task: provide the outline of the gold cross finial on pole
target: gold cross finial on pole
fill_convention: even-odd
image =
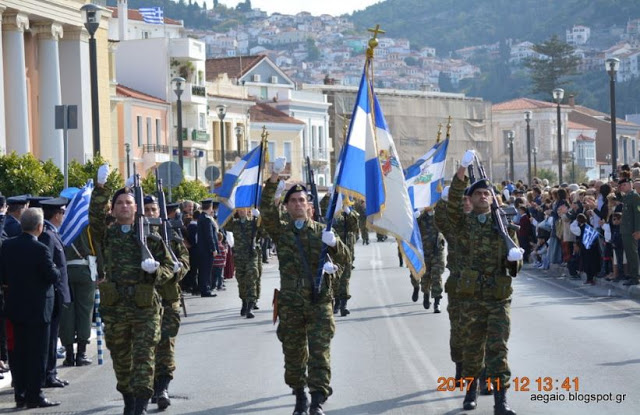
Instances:
[[[439,143],[441,139],[442,131],[442,127],[443,127],[442,123],[439,123],[438,126],[437,138],[436,143]]]
[[[450,138],[450,134],[452,125],[452,118],[450,115],[448,118],[447,127],[446,138]]]
[[[261,138],[265,141],[266,141],[269,135],[268,131],[267,130],[265,125],[263,125],[261,136]]]
[[[379,43],[377,39],[378,34],[384,34],[385,32],[384,30],[380,29],[380,25],[378,23],[375,28],[369,28],[368,31],[373,33],[373,36],[368,42],[367,56],[370,58],[373,58],[373,50],[377,47]]]

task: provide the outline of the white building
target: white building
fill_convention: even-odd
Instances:
[[[573,46],[578,46],[586,44],[589,40],[591,31],[589,27],[581,25],[575,25],[570,29],[566,29],[566,42]]]

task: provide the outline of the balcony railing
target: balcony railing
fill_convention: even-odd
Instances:
[[[143,145],[143,152],[146,153],[159,153],[168,154],[169,152],[169,146],[165,145],[150,144],[147,144]]]
[[[197,85],[192,85],[192,95],[196,96],[205,97],[206,97],[206,87]]]
[[[325,161],[329,159],[329,153],[327,149],[315,148],[311,150],[311,158],[314,160],[319,160]]]

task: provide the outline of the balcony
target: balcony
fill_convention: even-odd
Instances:
[[[165,145],[147,144],[143,146],[143,161],[144,169],[146,170],[159,164],[170,160],[169,147]]]
[[[188,82],[183,85],[184,90],[181,96],[181,101],[184,103],[189,103],[205,105],[207,104],[206,91],[206,87],[202,85],[198,85]],[[172,104],[177,101],[177,97],[175,93],[170,94]]]
[[[145,144],[147,145],[143,145],[143,152],[144,154],[151,153],[158,153],[169,154],[169,146],[165,145],[149,144]]]
[[[206,57],[206,48],[204,42],[190,38],[170,39],[169,55],[171,58],[182,59],[205,61]]]

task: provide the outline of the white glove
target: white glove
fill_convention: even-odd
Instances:
[[[325,262],[325,265],[324,263],[323,268],[324,272],[330,275],[331,275],[338,271],[338,267],[331,262]]]
[[[258,209],[254,208],[251,211],[253,217],[258,218],[260,215],[260,211]]]
[[[414,211],[413,215],[415,219],[418,219],[421,214],[421,211],[417,209],[415,210]]]
[[[326,230],[322,232],[322,242],[327,245],[331,247],[335,247],[337,243],[337,240],[335,234],[331,231],[326,231]]]
[[[522,260],[523,258],[524,249],[522,248],[517,248],[515,247],[510,249],[508,255],[507,260],[511,262],[514,262]]]
[[[97,177],[97,184],[102,185],[106,183],[110,170],[109,165],[105,163],[106,164],[102,165],[98,168]]]
[[[463,156],[460,164],[462,168],[463,167],[466,168],[473,163],[475,155],[475,151],[473,150],[467,150]]]
[[[273,166],[273,172],[277,174],[279,174],[283,172],[285,168],[286,162],[287,161],[286,157],[279,157],[275,159]]]
[[[342,210],[343,212],[348,215],[351,211],[350,207],[344,204],[343,203]]]
[[[448,201],[449,192],[450,188],[450,186],[446,186],[443,190],[441,194],[441,198],[445,201]]]
[[[286,185],[284,180],[280,180],[276,189],[275,196],[275,200],[280,199],[281,196],[285,189]]]
[[[182,267],[182,263],[181,265],[180,261],[178,261],[174,263],[173,273],[175,273],[179,272]]]
[[[129,188],[133,187],[135,182],[135,178],[134,175],[132,175],[126,179],[125,183],[125,187],[129,187]]]
[[[159,268],[160,264],[159,262],[151,258],[149,258],[144,260],[141,264],[141,268],[147,273],[153,273]]]

